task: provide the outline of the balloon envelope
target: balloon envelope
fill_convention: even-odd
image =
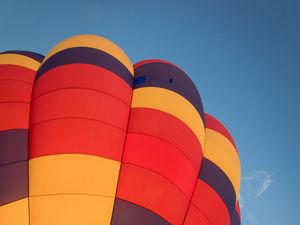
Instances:
[[[36,53],[23,51],[9,51],[0,54],[0,224],[11,225],[134,225],[184,225],[240,225],[240,212],[237,200],[240,187],[240,163],[235,144],[231,136],[221,122],[204,112],[202,102],[196,86],[182,69],[167,61],[152,59],[139,62],[134,65],[120,48],[109,40],[93,35],[78,35],[65,40],[56,46],[44,57]]]

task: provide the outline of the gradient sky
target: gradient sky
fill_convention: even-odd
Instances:
[[[173,62],[185,70],[199,89],[206,111],[221,120],[233,135],[240,153],[242,168],[242,188],[241,193],[243,225],[299,225],[300,202],[300,152],[299,143],[300,108],[300,0],[294,0],[232,0],[158,1],[154,0],[148,1],[104,1],[74,0],[70,1],[56,0],[49,1],[33,0],[0,0],[0,51],[15,49],[29,50],[45,54],[56,44],[65,38],[76,34],[89,33],[100,35],[110,39],[121,47],[133,62],[148,58],[160,58]]]

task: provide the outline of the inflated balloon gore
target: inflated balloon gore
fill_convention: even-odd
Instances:
[[[218,120],[204,112],[200,96],[191,79],[177,65],[161,60],[145,60],[133,65],[123,51],[109,40],[93,35],[78,35],[65,40],[56,46],[44,57],[36,53],[24,51],[8,51],[0,54],[0,225],[194,225],[237,225],[241,224],[239,205],[237,200],[240,187],[240,166],[239,157],[233,139],[226,129]]]

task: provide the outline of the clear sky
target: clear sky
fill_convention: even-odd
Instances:
[[[122,48],[133,62],[148,58],[160,58],[173,62],[185,70],[193,80],[200,91],[206,112],[215,116],[223,122],[232,134],[239,150],[242,166],[242,189],[241,193],[243,225],[299,225],[300,202],[300,148],[298,143],[300,139],[300,89],[300,0],[232,0],[158,1],[128,0],[124,1],[54,0],[50,1],[32,0],[0,0],[0,51],[15,49],[29,50],[45,54],[57,43],[65,38],[76,34],[89,33],[101,35],[113,41]]]

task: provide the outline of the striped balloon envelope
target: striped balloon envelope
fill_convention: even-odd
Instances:
[[[95,35],[78,35],[65,40],[58,44],[44,57],[36,53],[24,51],[8,51],[0,54],[0,225],[241,225],[238,197],[240,186],[240,163],[236,146],[231,136],[222,123],[204,111],[201,99],[196,87],[183,70],[170,62],[159,60],[144,60],[133,65],[124,52],[111,41]]]

